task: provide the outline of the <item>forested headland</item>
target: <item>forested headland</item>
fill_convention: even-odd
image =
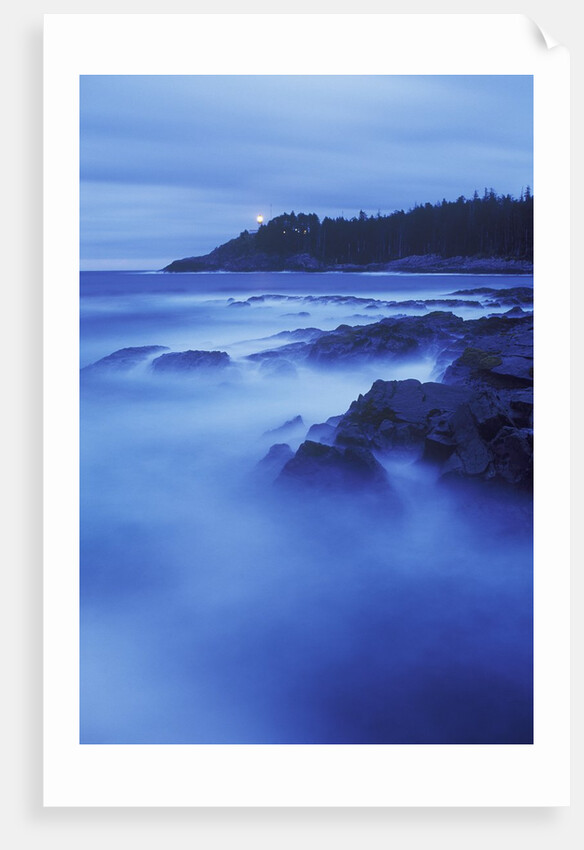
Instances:
[[[452,258],[509,261],[527,268],[533,261],[533,197],[528,186],[518,199],[486,189],[482,197],[475,190],[474,197],[414,206],[410,211],[397,210],[387,215],[368,215],[363,211],[351,219],[326,217],[321,221],[315,213],[284,213],[263,224],[254,232],[246,231],[203,257],[193,257],[171,263],[164,271],[202,271],[222,268],[228,270],[257,270],[297,268],[313,271],[347,267],[357,270],[394,264],[412,258],[431,258],[434,265]]]

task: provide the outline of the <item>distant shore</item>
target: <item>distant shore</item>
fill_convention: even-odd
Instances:
[[[529,261],[491,257],[441,257],[435,254],[409,256],[384,263],[374,263],[362,265],[352,264],[324,264],[308,254],[298,254],[284,257],[260,253],[241,257],[224,258],[212,252],[206,256],[186,258],[174,261],[161,270],[168,273],[223,271],[228,272],[266,272],[286,271],[309,272],[346,272],[351,273],[376,272],[490,274],[523,274],[528,275],[533,273],[533,264]]]

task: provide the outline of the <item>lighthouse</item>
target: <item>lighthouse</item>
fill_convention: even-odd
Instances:
[[[257,229],[248,231],[252,234],[253,234],[257,233],[259,229],[262,225],[264,220],[264,216],[261,213],[256,216],[257,228]]]

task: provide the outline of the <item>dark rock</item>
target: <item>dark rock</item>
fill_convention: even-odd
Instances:
[[[307,488],[341,493],[367,490],[382,491],[389,491],[390,487],[386,472],[369,450],[359,447],[337,448],[306,440],[300,446],[294,457],[286,463],[277,481],[285,483],[295,483]]]
[[[465,321],[459,338],[453,336],[449,344],[441,351],[437,361],[436,373],[445,383],[516,388],[531,386],[533,379],[533,316],[529,314],[520,318],[497,316]]]
[[[258,302],[263,303],[269,300],[279,301],[298,300],[299,296],[290,296],[279,293],[266,293],[266,294],[251,296],[246,300],[250,303]]]
[[[468,409],[475,423],[480,438],[487,442],[492,441],[501,429],[512,422],[509,408],[495,391],[486,390],[473,395],[468,403]]]
[[[455,444],[449,428],[442,425],[436,427],[426,436],[423,449],[422,460],[433,465],[441,464],[450,458],[455,448]]]
[[[282,425],[274,429],[265,432],[263,436],[274,436],[280,434],[290,434],[294,432],[305,431],[305,426],[302,417],[298,415],[287,421]]]
[[[524,388],[533,385],[533,358],[531,352],[527,355],[502,354],[475,348],[467,348],[459,358],[445,370],[443,381],[447,384],[454,385],[487,386],[498,388]]]
[[[494,288],[490,287],[477,287],[472,289],[456,290],[450,294],[455,295],[480,295],[495,294],[498,290]]]
[[[492,387],[424,383],[412,379],[404,381],[376,381],[369,392],[355,401],[337,425],[334,435],[334,447],[358,447],[383,453],[405,455],[437,466],[441,476],[498,481],[518,488],[529,489],[532,478],[532,434],[533,408],[532,389],[513,390],[508,388],[497,390]]]
[[[325,423],[319,423],[311,426],[306,436],[306,439],[315,442],[321,443],[327,445],[333,445],[335,438],[335,428],[333,425]]]
[[[503,400],[510,412],[510,417],[517,428],[524,428],[533,429],[533,387],[511,392],[512,391],[499,391],[498,395]]]
[[[276,341],[285,340],[294,340],[286,345],[282,345],[276,348],[268,349],[248,355],[246,359],[255,360],[260,360],[268,358],[281,356],[282,353],[293,352],[299,348],[298,342],[302,343],[312,341],[316,339],[325,332],[317,328],[309,327],[283,331],[261,339],[257,341],[265,341],[272,340]]]
[[[414,379],[403,381],[376,381],[369,392],[352,403],[347,413],[342,418],[337,428],[335,441],[336,445],[361,445],[386,451],[400,449],[420,455],[427,435],[432,431],[442,444],[446,435],[445,418],[471,397],[467,388],[452,387],[437,383],[424,383]]]
[[[425,254],[423,255],[414,255],[386,263],[383,267],[389,271],[396,271],[458,273],[487,274],[530,274],[534,271],[532,262],[524,260],[517,260],[494,257],[489,258],[460,256],[454,257],[444,257],[434,254]]]
[[[441,479],[460,482],[478,481],[521,490],[528,495],[532,482],[533,372],[533,318],[532,314],[488,317],[465,321],[448,313],[435,312],[423,316],[395,317],[360,327],[342,326],[313,340],[282,347],[311,362],[342,362],[345,358],[385,356],[395,357],[439,351],[444,370],[444,382],[376,381],[367,394],[359,396],[344,415],[313,426],[294,458],[287,463],[277,480],[301,480],[313,487],[336,489],[376,485],[387,478],[374,453],[397,454],[435,466]],[[261,355],[270,358],[282,357],[282,348]]]
[[[445,298],[440,299],[427,299],[423,302],[426,307],[456,308],[463,307],[468,307],[477,308],[482,306],[480,302],[476,300]]]
[[[240,236],[218,247],[206,255],[186,258],[174,261],[164,268],[164,272],[194,272],[222,270],[236,272],[259,271],[322,271],[325,267],[321,261],[307,253],[301,253],[285,255],[271,254],[257,250],[254,239],[254,235],[245,231]]]
[[[406,359],[436,352],[445,346],[456,333],[460,334],[464,326],[464,320],[450,313],[434,312],[423,316],[389,317],[374,324],[352,327],[344,324],[332,332],[323,334],[311,345],[308,355],[308,363],[321,364],[341,363],[349,359],[356,360],[379,358]]]
[[[279,443],[271,446],[267,454],[260,460],[256,466],[256,475],[264,479],[275,480],[287,462],[294,457],[294,453],[289,445],[285,443]]]
[[[212,368],[213,369],[221,369],[230,365],[230,359],[227,353],[219,351],[210,351],[188,350],[181,352],[173,352],[162,355],[154,360],[152,364],[152,369],[157,372],[189,372],[195,370]]]
[[[85,374],[103,372],[121,372],[133,369],[150,358],[161,351],[169,351],[168,347],[157,345],[149,345],[151,346],[129,347],[118,350],[94,363],[84,367],[81,371]]]
[[[317,328],[310,327],[306,328],[300,328],[289,331],[282,331],[266,339],[287,339],[285,338],[301,341],[311,341],[317,338],[323,334],[323,331]],[[303,314],[300,313],[296,315],[311,315],[307,313]]]
[[[265,359],[260,361],[260,371],[264,374],[270,377],[281,378],[296,378],[298,373],[296,367],[287,359],[280,357],[274,357]]]
[[[305,342],[295,342],[277,348],[262,351],[247,355],[246,359],[256,362],[274,361],[280,359],[287,359],[291,358],[299,362],[304,361],[307,357],[310,351],[310,344]]]
[[[494,458],[494,465],[497,475],[510,484],[524,488],[531,487],[533,472],[533,431],[527,428],[519,429],[507,426],[501,429],[490,445]]]
[[[286,270],[297,271],[322,271],[324,263],[307,253],[303,253],[290,256],[283,261],[282,264]]]
[[[516,305],[519,304],[533,305],[533,288],[525,286],[502,289],[498,289],[490,287],[483,287],[454,291],[451,295],[482,295],[487,296],[487,303],[494,303],[495,299],[498,303],[507,305],[512,304]]]
[[[486,443],[481,437],[475,420],[468,404],[462,404],[453,414],[450,419],[450,425],[455,445],[455,463],[459,464],[460,472],[467,476],[476,477],[485,474],[491,478],[489,466],[492,460],[492,455],[488,448]]]
[[[325,423],[319,423],[312,425],[307,434],[306,439],[326,444],[327,445],[333,445],[336,433],[336,429],[339,423],[343,419],[342,415],[334,416],[328,418]]]
[[[296,339],[300,341],[248,355],[248,359],[255,361],[282,358],[318,367],[370,360],[400,361],[426,356],[433,356],[437,359],[436,376],[451,384],[475,382],[477,378],[485,378],[485,371],[493,372],[489,383],[493,386],[527,386],[532,379],[533,318],[531,314],[516,318],[498,315],[474,320],[465,320],[448,312],[435,311],[424,315],[387,317],[371,324],[352,326],[344,324],[329,333],[310,328],[280,333],[277,337]],[[476,349],[473,361],[473,351],[465,353],[466,349]],[[459,364],[452,364],[465,355]],[[452,366],[447,377],[444,371]]]
[[[412,255],[384,262],[357,263],[353,262],[335,263],[325,263],[313,254],[309,245],[302,242],[275,245],[272,241],[263,239],[264,229],[255,232],[243,231],[239,236],[219,246],[207,255],[176,260],[164,268],[164,272],[194,272],[220,270],[231,271],[275,271],[286,270],[311,272],[332,270],[348,272],[383,271],[489,273],[532,273],[533,265],[530,261],[500,257],[468,256],[444,257],[438,254]],[[268,229],[274,225],[273,221],[266,224]]]
[[[516,305],[509,310],[504,313],[503,315],[509,318],[517,318],[522,317],[529,314],[528,312],[523,310],[520,306]]]

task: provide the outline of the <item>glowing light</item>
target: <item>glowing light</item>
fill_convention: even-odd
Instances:
[[[262,224],[264,219],[263,215],[259,214],[256,219],[258,224],[260,225]]]

